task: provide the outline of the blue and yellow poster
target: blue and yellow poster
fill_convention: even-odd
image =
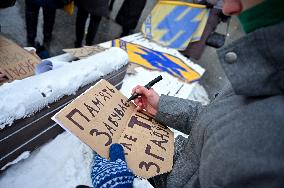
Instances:
[[[204,5],[195,4],[177,1],[159,1],[144,22],[141,30],[145,37],[156,42],[161,45],[164,46],[180,50],[182,50],[186,48],[189,42],[194,42],[200,40],[202,34],[204,30],[205,26],[207,22],[209,12]]]
[[[161,71],[166,72],[184,81],[188,82],[192,82],[197,80],[200,79],[201,75],[196,71],[183,62],[182,60],[176,57],[169,54],[149,49],[145,47],[127,42],[117,39],[112,41],[112,46],[115,47],[119,47],[125,50],[128,54],[129,58],[129,62],[137,64],[149,69],[153,70],[157,70]]]

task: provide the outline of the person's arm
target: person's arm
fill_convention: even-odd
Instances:
[[[194,122],[197,116],[202,109],[201,103],[189,100],[172,97],[167,96],[163,95],[161,97],[152,89],[149,90],[142,86],[137,86],[131,91],[141,95],[140,97],[134,100],[134,102],[137,106],[137,110],[145,110],[155,118],[159,122],[165,125],[173,128],[182,132],[186,134],[190,133],[192,123]]]
[[[155,117],[155,120],[165,125],[173,128],[186,134],[190,134],[191,127],[199,113],[203,108],[201,104],[201,103],[195,101],[184,99],[162,95],[160,98],[158,105],[158,112]]]

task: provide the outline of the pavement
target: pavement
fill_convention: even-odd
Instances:
[[[22,47],[26,46],[25,14],[24,13],[25,5],[24,0],[18,0],[14,6],[6,9],[0,9],[0,16],[1,34],[13,40]],[[206,90],[211,100],[215,93],[221,89],[228,81],[218,61],[215,48],[207,47],[200,60],[194,62],[202,66],[206,71],[200,82]],[[64,53],[61,49],[74,47],[75,33],[75,28],[76,8],[73,15],[69,15],[61,9],[57,10],[56,18],[50,50],[50,55],[53,56]],[[123,1],[124,0],[116,0],[109,19],[103,18],[99,27],[95,40],[95,44],[119,38],[121,31],[121,26],[115,23],[114,19]],[[226,40],[227,44],[239,38],[244,35],[236,18],[233,18],[229,28],[229,35]],[[139,28],[141,27],[142,23],[154,6],[157,0],[148,0],[144,10],[137,26],[133,33],[139,32]],[[38,27],[37,40],[41,43],[43,38],[42,31],[42,13],[40,12]],[[222,33],[225,33],[226,28],[226,24],[220,24],[217,30]]]

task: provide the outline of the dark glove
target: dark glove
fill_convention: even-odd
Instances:
[[[119,144],[112,144],[110,148],[110,160],[108,160],[97,155],[94,158],[94,163],[93,161],[91,176],[93,187],[96,188],[106,187],[107,188],[111,187],[114,188],[132,188],[132,186],[134,179],[134,175],[132,171],[128,168],[126,163],[125,161],[125,157],[123,147]]]

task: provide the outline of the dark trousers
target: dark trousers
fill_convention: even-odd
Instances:
[[[109,10],[112,11],[113,9],[113,7],[115,0],[111,0],[109,6]]]
[[[198,60],[200,59],[206,46],[206,41],[210,34],[215,31],[218,25],[221,21],[220,16],[219,18],[220,11],[222,11],[223,10],[213,8],[213,9],[210,10],[209,16],[207,22],[200,40],[196,42],[189,43],[187,47],[184,51],[181,51],[182,54],[189,58],[194,58],[192,59]]]
[[[123,31],[120,37],[127,36],[131,30],[135,29],[137,25],[144,8],[146,4],[147,0],[135,0],[135,2],[132,0],[124,0],[124,1],[116,17],[116,22],[122,26],[123,30]]]
[[[87,20],[89,13],[86,11],[80,8],[78,8],[78,10],[76,20],[76,36],[75,47],[81,47],[84,36],[86,20]],[[90,20],[88,28],[88,30],[86,38],[86,45],[93,45],[94,39],[96,34],[101,20],[101,16],[97,16],[92,14],[90,16]]]
[[[26,0],[25,12],[26,22],[27,40],[28,44],[34,46],[37,33],[37,30],[38,18],[40,6],[34,3],[33,0]],[[56,12],[56,8],[44,7],[46,6],[42,7],[43,11],[43,22],[44,22],[43,26],[43,30],[44,42],[48,43],[51,41],[52,33],[55,21]]]

